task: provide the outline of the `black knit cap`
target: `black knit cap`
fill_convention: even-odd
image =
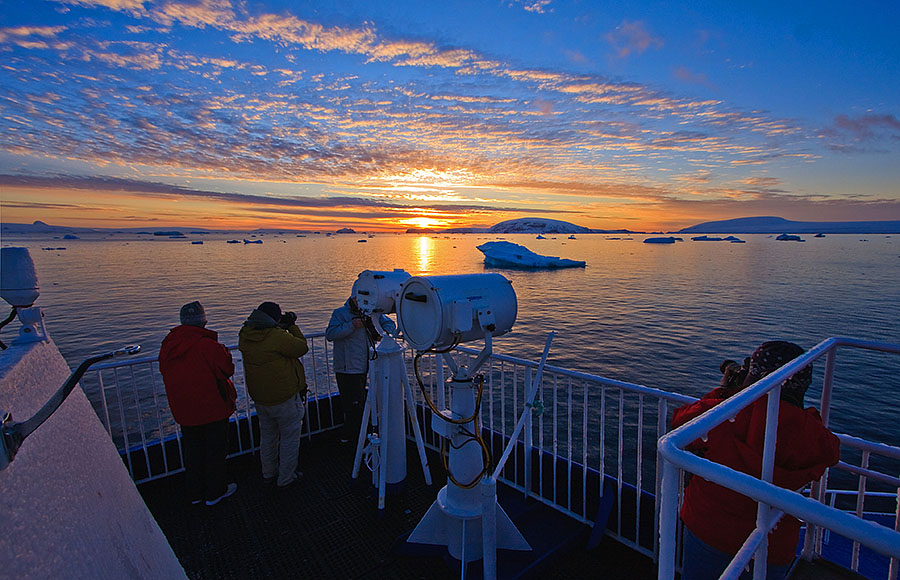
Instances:
[[[753,378],[754,382],[769,374],[805,352],[803,348],[793,343],[782,341],[770,341],[764,343],[757,348],[751,356],[748,375]],[[806,391],[812,382],[812,365],[810,364],[797,372],[783,383],[781,399],[803,408],[803,401]]]
[[[272,302],[262,302],[256,309],[260,311],[272,318],[277,324],[280,320],[282,313],[280,306],[276,303]]]

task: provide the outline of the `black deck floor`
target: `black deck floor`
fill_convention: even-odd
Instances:
[[[256,456],[245,456],[229,461],[229,476],[239,484],[237,493],[214,507],[190,506],[184,497],[181,475],[143,484],[138,488],[190,579],[308,578],[313,579],[460,579],[458,564],[455,570],[442,557],[398,555],[410,551],[401,539],[414,528],[446,481],[438,459],[431,457],[433,485],[426,487],[414,448],[410,448],[406,490],[387,497],[386,508],[379,513],[376,493],[370,484],[370,474],[363,469],[357,482],[350,478],[355,448],[351,445],[341,445],[333,434],[321,434],[301,443],[302,481],[283,491],[263,485]],[[591,578],[627,579],[656,578],[656,568],[651,560],[606,537],[595,550],[586,551],[583,539],[549,562],[530,570],[529,577],[553,580]],[[466,578],[481,578],[481,561],[469,565]],[[499,577],[505,577],[502,560],[498,564]]]

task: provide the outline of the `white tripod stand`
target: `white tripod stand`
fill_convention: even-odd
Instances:
[[[352,475],[353,479],[357,478],[361,462],[364,454],[371,459],[370,465],[374,485],[378,487],[378,509],[384,509],[386,484],[398,484],[406,478],[406,439],[404,413],[405,407],[411,423],[425,479],[427,486],[432,484],[424,443],[415,412],[415,404],[403,358],[404,347],[380,328],[377,315],[371,319],[382,338],[376,348],[377,357],[370,369],[368,391],[359,433]],[[371,422],[374,434],[368,435],[368,426]]]

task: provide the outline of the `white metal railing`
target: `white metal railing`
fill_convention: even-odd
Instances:
[[[594,525],[600,505],[605,501],[612,502],[609,536],[652,558],[657,550],[655,527],[655,500],[659,486],[655,442],[666,432],[670,410],[697,398],[548,365],[543,368],[543,378],[530,407],[526,407],[539,362],[493,353],[480,370],[486,379],[481,411],[481,425],[494,435],[485,439],[495,461],[512,441],[514,449],[497,479],[533,498],[585,524]],[[449,390],[444,388],[444,378],[452,375],[440,357],[428,355],[419,362],[420,373],[431,398],[441,408],[449,408]],[[468,366],[479,350],[460,346],[454,353],[459,366]],[[436,450],[440,443],[430,428],[422,430],[427,444]],[[518,436],[513,439],[517,422],[524,414],[526,418]],[[418,403],[422,401],[418,388],[413,388]]]
[[[712,409],[661,438],[658,445],[663,465],[659,520],[660,545],[658,578],[668,580],[674,578],[676,563],[676,540],[682,471],[687,471],[752,498],[759,503],[758,525],[721,578],[736,578],[753,557],[759,563],[754,572],[755,578],[764,578],[767,547],[765,540],[768,531],[777,521],[772,510],[780,510],[808,523],[803,553],[806,558],[821,553],[823,530],[831,530],[854,541],[854,556],[850,567],[857,570],[859,546],[863,545],[891,558],[888,573],[889,579],[896,580],[900,545],[898,526],[900,507],[895,508],[893,529],[862,519],[864,500],[873,495],[866,493],[866,480],[876,479],[894,488],[900,506],[900,482],[896,477],[870,469],[870,457],[874,454],[886,459],[900,460],[900,448],[841,435],[842,453],[853,448],[862,452],[861,464],[857,466],[842,462],[835,467],[860,476],[856,508],[852,514],[828,505],[827,490],[828,472],[812,486],[811,498],[771,484],[776,441],[778,407],[782,382],[812,362],[824,356],[826,361],[821,403],[822,418],[827,427],[830,414],[836,350],[845,347],[900,354],[900,345],[841,338],[829,338],[796,359]],[[767,417],[761,479],[733,470],[687,452],[685,447],[763,396],[768,396]]]
[[[141,483],[183,471],[181,432],[169,409],[156,355],[94,365],[81,380],[82,387],[94,406],[103,424],[125,460],[130,473],[136,483]],[[323,431],[322,425],[336,426],[343,421],[336,419],[331,395],[337,392],[331,367],[331,349],[322,332],[305,335],[310,347],[309,352],[301,359],[305,367],[309,389],[307,401],[307,418],[304,422],[304,437]],[[232,417],[233,447],[229,458],[255,451],[259,447],[250,421],[256,410],[247,392],[241,355],[235,344],[228,349],[234,358],[236,371],[233,380],[237,392],[236,411]]]
[[[668,432],[670,411],[697,398],[548,365],[544,367],[542,380],[520,433],[512,438],[517,420],[524,414],[539,362],[493,353],[481,369],[486,381],[480,424],[494,435],[485,439],[493,458],[499,458],[508,444],[513,450],[498,479],[529,497],[591,526],[605,501],[612,503],[607,535],[648,556],[661,559],[661,570],[669,567],[669,548],[659,542],[668,538],[671,507],[657,500],[666,484],[663,465],[674,471],[676,511],[681,479],[680,470],[656,453],[656,442]],[[182,471],[180,432],[169,411],[155,356],[95,366],[82,381],[102,421],[127,462],[137,484]],[[310,387],[309,401],[318,403],[304,427],[306,437],[322,431],[309,425],[340,425],[331,397],[336,391],[331,365],[331,350],[322,333],[307,334],[311,350],[303,359]],[[842,450],[857,449],[863,456],[856,466],[843,461],[837,467],[862,478],[857,491],[828,490],[826,479],[812,493],[818,508],[839,510],[823,505],[853,493],[859,506],[881,493],[868,490],[866,481],[877,480],[897,488],[895,479],[870,469],[870,456],[896,458],[899,449],[841,434]],[[830,356],[838,345],[872,348],[868,342],[831,339],[715,409],[719,421],[736,413],[739,406],[764,395],[763,390],[817,357]],[[255,410],[247,394],[239,351],[231,347],[236,364],[237,411],[235,417],[237,450],[231,456],[247,453],[259,448],[249,421]],[[428,355],[419,361],[424,387],[440,409],[450,407],[444,378],[452,375],[441,357]],[[412,390],[425,425],[422,431],[426,445],[437,451],[440,441],[427,422],[431,412],[424,406],[420,387],[414,383]],[[808,533],[810,553],[820,554],[828,528],[845,535],[845,528],[828,526]],[[679,441],[692,441],[712,427],[706,414],[700,427],[693,423],[681,427]],[[682,452],[676,456],[696,473],[706,472],[706,461]],[[458,364],[468,366],[479,350],[462,346],[452,353]],[[826,370],[823,400],[830,403],[833,360]],[[793,502],[798,495],[778,488],[761,493],[788,493]],[[407,349],[408,370],[412,376],[412,351]],[[774,496],[765,495],[769,504],[779,506]],[[827,421],[829,405],[823,403],[823,418]],[[859,549],[853,563],[847,566],[856,569]],[[868,546],[861,536],[849,536]]]

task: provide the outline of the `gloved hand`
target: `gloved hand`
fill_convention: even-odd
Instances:
[[[278,325],[286,329],[295,324],[297,319],[297,315],[292,311],[288,311],[283,313]]]

